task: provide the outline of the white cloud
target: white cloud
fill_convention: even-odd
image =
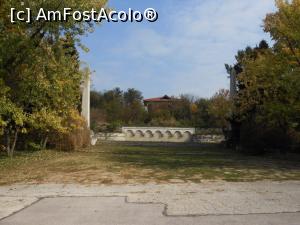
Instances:
[[[121,77],[119,73],[123,72],[129,78],[122,85],[133,85],[144,87],[146,96],[153,95],[154,90],[161,93],[165,93],[177,95],[181,93],[190,93],[202,96],[210,96],[216,91],[221,88],[226,88],[228,84],[227,76],[224,67],[224,63],[233,63],[235,54],[239,49],[244,48],[248,45],[253,45],[257,43],[262,39],[269,37],[263,34],[261,26],[266,13],[274,10],[274,0],[189,0],[187,1],[176,1],[176,4],[168,6],[168,15],[165,10],[162,10],[163,14],[159,16],[165,24],[164,28],[153,26],[135,26],[128,37],[123,37],[125,40],[115,45],[112,51],[116,54],[124,56],[124,65],[119,67],[110,69],[108,65],[104,66],[104,71],[109,72],[115,81]],[[142,83],[150,78],[153,83],[159,85],[151,90]],[[129,67],[126,63],[132,63]]]

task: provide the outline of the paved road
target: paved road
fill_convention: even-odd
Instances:
[[[206,225],[251,225],[255,224],[264,225],[299,225],[300,217],[300,213],[257,214],[249,215],[232,215],[194,216],[187,217],[179,216],[177,217],[164,215],[165,210],[165,206],[161,204],[126,203],[125,198],[119,197],[61,197],[57,198],[47,198],[39,200],[32,205],[11,216],[0,221],[0,225],[101,225],[177,225],[197,225],[201,224]]]
[[[113,186],[105,185],[100,186],[60,185],[55,184],[35,185],[26,185],[4,186],[0,187],[0,225],[160,225],[164,224],[181,225],[257,225],[300,225],[300,181],[278,182],[263,181],[263,182],[236,183],[216,182],[196,184],[191,183],[181,184],[168,184],[158,185],[154,184],[138,185],[117,185]]]

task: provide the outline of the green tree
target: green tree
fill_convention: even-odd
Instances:
[[[36,129],[46,134],[52,129],[57,130],[61,130],[64,125],[63,122],[72,114],[71,112],[78,107],[80,96],[80,84],[83,74],[79,69],[78,55],[75,44],[80,45],[79,39],[77,37],[93,30],[94,22],[83,22],[79,23],[72,20],[65,22],[58,22],[48,23],[44,21],[35,21],[30,24],[19,22],[12,24],[9,20],[10,9],[15,8],[18,10],[23,10],[28,7],[33,10],[34,16],[39,8],[44,8],[46,11],[51,10],[63,12],[63,9],[67,6],[80,11],[88,10],[105,6],[106,1],[63,0],[43,1],[44,0],[29,1],[23,1],[24,5],[17,0],[10,0],[5,2],[1,1],[0,14],[0,82],[3,92],[0,97],[0,104],[4,105],[0,111],[1,128],[7,139],[6,149],[12,156],[19,132],[26,132],[31,129]],[[41,121],[45,121],[45,124],[41,125]]]
[[[212,120],[210,115],[208,111],[210,100],[208,99],[202,98],[195,100],[195,104],[197,108],[197,111],[194,112],[193,119],[193,126],[201,128],[210,128],[215,127],[214,121]]]
[[[141,92],[133,88],[131,88],[124,92],[124,105],[125,103],[123,116],[125,124],[140,124],[144,123],[145,115],[145,111],[142,100],[143,100],[143,97]]]
[[[104,93],[105,106],[107,114],[108,122],[113,123],[111,122],[115,122],[120,123],[123,114],[122,109],[123,111],[123,91],[119,88],[115,88],[115,89],[108,91]]]
[[[238,75],[238,93],[236,97],[233,112],[233,117],[242,123],[242,133],[247,130],[254,135],[243,135],[246,143],[255,143],[249,139],[254,136],[261,147],[270,146],[280,148],[286,148],[289,141],[289,133],[295,131],[299,131],[300,99],[300,62],[299,58],[300,54],[300,23],[299,19],[300,11],[300,0],[286,1],[279,0],[275,2],[279,11],[267,15],[265,20],[264,27],[265,31],[270,33],[275,45],[271,48],[264,42],[262,42],[255,48],[247,48],[243,51],[239,51],[237,57],[237,63],[234,67]],[[273,137],[276,133],[276,138]]]

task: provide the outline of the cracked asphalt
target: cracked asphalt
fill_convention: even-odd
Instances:
[[[180,184],[170,184],[158,185],[154,184],[136,185],[119,185],[111,186],[105,185],[99,186],[93,185],[89,186],[52,184],[36,185],[17,185],[0,187],[0,225],[91,225],[133,225],[137,224],[142,225],[178,224],[183,225],[201,224],[206,225],[214,224],[231,225],[251,225],[256,224],[277,225],[298,225],[300,220],[300,181],[294,181],[276,182],[266,181],[243,183],[211,182],[196,184],[192,183]]]

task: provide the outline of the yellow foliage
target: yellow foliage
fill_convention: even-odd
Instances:
[[[198,112],[198,108],[196,104],[194,102],[192,105],[191,103],[190,109],[191,113],[195,114],[196,113]]]

